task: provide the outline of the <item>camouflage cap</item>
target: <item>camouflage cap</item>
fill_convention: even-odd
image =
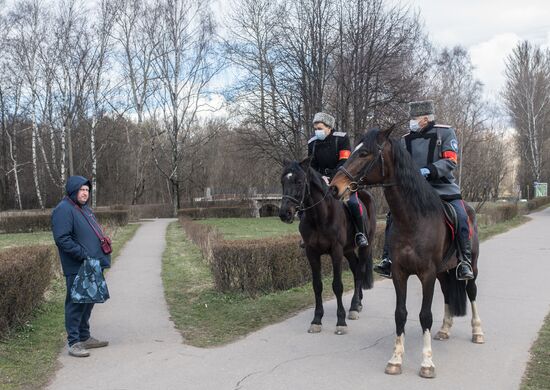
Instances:
[[[313,119],[313,124],[318,123],[316,122],[321,122],[323,123],[330,128],[333,129],[335,125],[335,118],[327,113],[319,112],[320,113],[316,113]]]
[[[423,101],[411,102],[409,104],[409,113],[411,118],[427,115],[433,115],[434,113],[434,105],[432,100],[425,100],[427,101]]]

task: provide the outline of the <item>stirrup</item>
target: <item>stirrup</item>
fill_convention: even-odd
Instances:
[[[368,240],[365,234],[361,232],[357,233],[356,232],[355,239],[355,243],[359,246],[361,246],[360,243],[358,242],[361,238],[361,237],[363,238],[365,243],[362,246],[364,247],[368,246],[369,244]]]
[[[471,264],[466,261],[463,260],[459,262],[456,268],[456,275],[455,275],[457,280],[464,281],[473,280],[474,278],[473,269],[471,265]],[[466,265],[469,271],[469,273],[468,277],[459,277],[459,269],[461,266],[462,265]]]

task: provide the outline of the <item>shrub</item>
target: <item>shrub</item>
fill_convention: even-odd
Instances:
[[[252,207],[242,207],[219,207],[197,208],[192,208],[180,209],[178,212],[178,216],[186,216],[194,219],[215,218],[248,218],[256,216],[256,208]]]
[[[18,214],[13,213],[0,217],[0,233],[26,233],[40,231],[49,231],[51,228],[51,212],[39,212],[27,213],[23,212]],[[100,224],[104,225],[111,224],[109,225],[123,226],[128,224],[128,211],[96,211],[95,214]]]
[[[136,221],[140,219],[153,218],[173,218],[173,209],[171,204],[148,204],[144,205],[134,205],[126,206],[130,214],[129,217],[131,221]]]
[[[527,210],[530,212],[539,208],[549,203],[550,203],[550,197],[537,197],[539,198],[534,198],[528,201],[527,204]]]
[[[204,257],[210,264],[214,278],[216,289],[220,291],[242,291],[252,294],[276,290],[282,290],[301,285],[312,279],[309,263],[304,252],[298,245],[300,238],[298,234],[259,240],[223,240],[221,235],[214,227],[197,223],[185,216],[180,218],[180,222],[189,238],[201,248]],[[381,256],[383,246],[385,222],[381,221],[377,225],[377,231],[375,237],[369,237],[374,249],[374,258]],[[322,256],[322,270],[325,275],[330,274],[332,270],[330,256]],[[344,259],[342,264],[344,269],[348,267],[348,262]]]
[[[211,265],[216,287],[219,291],[242,291],[252,294],[277,290],[282,290],[303,284],[312,278],[308,261],[303,250],[298,246],[299,235],[281,237],[261,240],[244,240],[222,241],[215,243],[212,247],[212,260]],[[323,256],[323,273],[330,273],[331,268],[329,257]]]
[[[51,229],[50,214],[42,213],[36,213],[32,214],[24,213],[26,214],[4,216],[0,218],[0,233],[19,233],[41,231],[46,231]]]
[[[10,248],[0,252],[0,337],[5,336],[11,327],[24,323],[34,308],[41,302],[53,276],[55,266],[58,262],[55,247],[51,246],[31,246],[27,247]]]
[[[212,243],[223,239],[221,235],[213,226],[194,222],[188,217],[184,216],[180,216],[179,221],[189,239],[200,248],[204,258],[207,262],[211,262],[212,256]]]
[[[129,211],[96,211],[94,213],[97,218],[99,223],[105,225],[124,226],[128,224],[129,218]]]

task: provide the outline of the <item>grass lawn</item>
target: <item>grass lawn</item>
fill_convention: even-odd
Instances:
[[[12,247],[34,245],[42,245],[53,244],[53,237],[51,231],[46,231],[44,232],[27,233],[7,234],[0,234],[0,250]]]
[[[288,290],[252,297],[246,294],[223,294],[214,290],[213,278],[209,267],[203,260],[199,249],[187,239],[179,223],[175,222],[168,227],[167,238],[167,246],[164,253],[162,275],[166,299],[169,305],[171,317],[189,345],[200,347],[216,346],[233,341],[253,331],[291,316],[297,312],[314,304],[314,298],[310,284]],[[346,291],[354,287],[351,272],[346,271],[343,278]],[[325,298],[333,297],[330,277],[324,280],[324,292]],[[267,229],[271,230],[272,221],[266,221]],[[310,324],[304,322],[304,333]],[[260,228],[261,224],[256,223],[256,228]]]
[[[538,338],[531,348],[531,359],[528,365],[522,381],[521,388],[523,390],[529,390],[550,389],[550,313],[546,318],[543,326],[539,332]]]
[[[265,218],[215,218],[202,220],[198,222],[215,226],[223,235],[226,240],[248,239],[253,239],[285,235],[298,233],[299,220],[295,220],[292,224],[283,223],[278,217],[267,217]]]
[[[63,276],[59,276],[53,280],[45,301],[34,312],[31,318],[23,326],[14,330],[8,338],[0,341],[0,389],[35,389],[43,387],[56,369],[57,357],[65,342],[64,315],[65,283]],[[32,243],[53,243],[50,232],[34,233],[8,234],[0,235],[0,248],[25,245]],[[133,236],[139,225],[132,224],[121,228],[107,229],[113,238],[113,252],[112,259],[115,259],[126,242]]]

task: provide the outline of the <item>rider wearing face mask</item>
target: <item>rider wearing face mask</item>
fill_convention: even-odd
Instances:
[[[324,180],[328,184],[340,166],[344,164],[351,154],[350,142],[349,138],[345,132],[334,131],[335,121],[335,117],[319,111],[313,118],[313,123],[315,134],[308,142],[308,156],[312,156],[311,163],[311,167],[320,172]],[[355,238],[357,245],[365,248],[368,244],[362,217],[364,211],[364,207],[359,200],[355,192],[349,199],[347,203],[350,210],[354,218],[355,227],[357,232]]]
[[[461,195],[460,187],[455,183],[453,172],[457,165],[458,143],[454,129],[449,126],[435,123],[434,108],[432,100],[409,103],[410,120],[409,124],[410,132],[403,137],[402,142],[412,157],[421,174],[436,191],[442,200],[449,202],[457,212],[458,220],[458,242],[462,257],[457,269],[457,279],[462,280],[474,279],[471,264],[471,228]],[[386,277],[391,277],[391,262],[388,250],[388,239],[391,232],[391,215],[388,215],[383,258],[381,263],[375,267],[375,271]]]

